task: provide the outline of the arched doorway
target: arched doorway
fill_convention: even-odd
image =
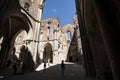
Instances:
[[[1,69],[6,67],[7,60],[10,59],[11,55],[12,57],[11,52],[13,51],[15,39],[16,37],[16,35],[21,29],[26,31],[28,33],[30,31],[31,25],[30,21],[26,15],[22,13],[16,12],[11,11],[13,12],[8,12],[9,14],[3,17],[3,20],[1,22],[1,30],[3,34],[3,38],[4,37],[2,41],[2,45],[0,46],[2,46],[0,52],[0,67]]]
[[[52,63],[53,61],[53,56],[52,45],[51,44],[47,44],[44,49],[43,56],[43,61]]]

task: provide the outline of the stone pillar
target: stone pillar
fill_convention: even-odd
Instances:
[[[44,51],[40,51],[39,54],[40,59],[43,60],[43,55]]]
[[[0,56],[0,69],[4,69],[6,67],[6,63],[7,61],[8,55],[10,48],[10,39],[9,39],[5,37],[3,40],[3,42],[0,53],[1,53]]]
[[[95,77],[95,68],[93,59],[92,54],[91,48],[88,36],[86,30],[86,28],[84,20],[84,6],[83,2],[84,4],[84,0],[76,0],[76,6],[78,18],[79,27],[81,36],[82,47],[83,51],[84,62],[84,66],[86,71],[86,76]],[[82,4],[83,4],[83,5],[79,5]]]
[[[101,32],[104,40],[105,46],[107,50],[107,52],[111,66],[113,74],[113,76],[114,80],[120,80],[120,51],[119,47],[120,41],[119,36],[116,35],[118,35],[120,31],[119,26],[120,28],[120,10],[119,8],[120,3],[118,2],[117,1],[117,0],[113,2],[112,0],[106,0],[108,1],[102,0],[92,0],[92,4],[93,3],[96,14],[98,21],[98,22],[100,26]],[[117,5],[118,3],[119,5]]]
[[[58,58],[58,52],[59,51],[55,50],[53,52],[53,64],[57,64],[59,59]]]
[[[59,55],[58,51],[59,53],[58,48],[58,31],[57,27],[54,31],[54,44],[53,57],[53,63],[56,64],[59,62]]]
[[[40,29],[41,25],[40,27],[41,23],[39,22],[35,22],[35,26],[34,29],[35,27],[34,32],[34,37],[33,41],[34,39],[34,44],[33,55],[33,59],[36,64],[36,57],[38,50],[39,41],[40,33]],[[43,6],[43,0],[39,0],[41,1],[37,1],[41,3],[35,5],[39,6],[38,7],[37,6],[38,10],[36,10],[38,14],[36,15],[34,16],[36,16],[38,21],[41,21],[42,9],[44,7],[40,7]]]
[[[97,80],[101,80],[112,79],[112,76],[110,75],[111,73],[111,71],[107,55],[105,54],[107,54],[105,48],[102,36],[100,30],[97,19],[96,18],[96,17],[93,6],[91,2],[92,1],[87,1],[85,0],[85,8],[84,6],[85,10],[85,14],[84,12],[85,17],[85,21],[86,27],[88,34],[88,38],[89,36],[92,51],[94,63],[95,64],[96,78]],[[110,77],[108,77],[104,75],[108,75]],[[109,71],[109,72],[106,71],[110,70]]]

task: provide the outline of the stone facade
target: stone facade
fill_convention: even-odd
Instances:
[[[70,24],[68,24],[63,27],[61,25],[58,19],[59,18],[51,18],[43,20],[41,20],[42,11],[44,6],[44,0],[16,0],[18,1],[12,0],[13,1],[7,0],[1,0],[0,3],[0,8],[1,8],[0,15],[1,19],[0,20],[0,69],[5,68],[7,60],[10,59],[19,59],[23,64],[27,65],[25,69],[26,69],[26,71],[32,70],[37,66],[35,65],[39,64],[44,61],[48,61],[48,60],[52,63],[59,63],[62,61],[60,60],[65,60],[67,59],[68,51],[70,44],[74,31],[75,26]],[[30,69],[28,70],[27,66],[30,66]],[[3,6],[1,6],[1,5],[5,5]],[[69,38],[68,36],[69,34]]]
[[[68,24],[63,27],[61,25],[58,19],[59,18],[47,18],[49,19],[41,20],[40,31],[35,33],[39,33],[38,36],[38,40],[36,41],[30,39],[28,39],[27,33],[24,31],[23,31],[20,33],[18,35],[15,40],[15,45],[14,45],[16,49],[15,54],[18,57],[16,58],[20,58],[21,48],[22,46],[23,48],[23,45],[28,48],[31,53],[34,55],[33,56],[33,58],[35,54],[33,54],[33,53],[35,52],[30,50],[34,49],[33,50],[35,49],[35,47],[32,43],[34,42],[32,41],[36,42],[37,46],[36,45],[37,49],[36,54],[38,58],[39,56],[39,60],[37,59],[38,61],[43,62],[48,62],[50,59],[50,63],[55,63],[53,64],[61,63],[62,60],[66,61],[68,54],[69,46],[71,45],[67,45],[71,43],[71,40],[73,36],[75,27],[74,25]],[[28,40],[30,41],[26,41],[26,37]],[[70,32],[70,34],[66,34],[69,32]],[[70,38],[67,37],[70,36]]]
[[[61,60],[66,60],[68,52],[69,47],[68,43],[69,45],[69,42],[72,38],[74,31],[74,25],[68,24],[63,27],[61,25],[58,19],[59,18],[47,18],[49,19],[42,20],[41,25],[41,29],[39,39],[39,52],[38,52],[40,57],[43,61],[44,58],[42,57],[46,54],[44,54],[45,50],[45,48],[47,45],[51,45],[52,51],[51,55],[52,55],[50,58],[52,63],[61,63]],[[67,33],[70,32],[70,34],[69,34],[71,37],[69,40],[68,35]],[[47,60],[48,62],[48,57]]]

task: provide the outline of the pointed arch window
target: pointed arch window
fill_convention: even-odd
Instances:
[[[48,24],[47,28],[48,26],[48,36],[50,34],[50,30],[51,22],[48,22],[47,26]]]
[[[70,40],[71,38],[71,34],[68,30],[67,35],[67,40]]]
[[[69,30],[67,33],[67,40],[68,46],[70,46],[71,36],[71,34]]]
[[[48,27],[48,36],[50,33],[50,27]]]

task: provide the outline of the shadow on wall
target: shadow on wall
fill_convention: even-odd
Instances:
[[[37,51],[36,62],[37,63],[35,67],[36,69],[42,62],[42,61],[39,56],[40,56],[38,52]]]
[[[28,49],[28,47],[22,46],[20,50],[20,57],[19,55],[20,61],[24,62],[23,63],[22,67],[24,72],[26,73],[29,72],[34,71],[35,64],[34,63],[31,53]]]

